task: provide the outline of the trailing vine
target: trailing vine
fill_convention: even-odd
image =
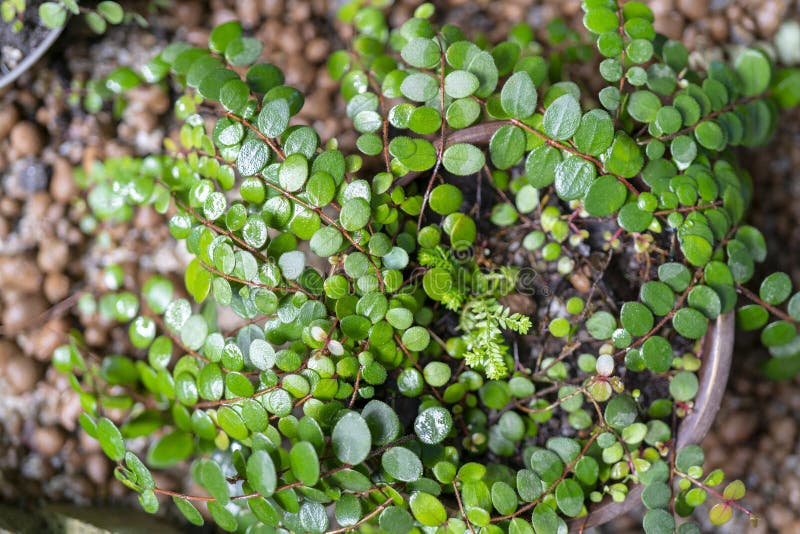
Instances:
[[[640,483],[648,534],[699,532],[696,522],[679,522],[712,495],[711,522],[723,523],[743,507],[744,485],[735,480],[718,492],[722,472],[704,473],[702,448],[680,443],[680,420],[696,410],[703,340],[712,322],[733,312],[744,329],[762,329],[762,339],[776,357],[767,372],[778,376],[787,362],[799,362],[800,298],[784,273],[769,275],[756,294],[745,286],[767,254],[762,234],[744,221],[754,187],[733,149],[768,144],[779,110],[800,102],[800,71],[776,69],[763,50],[745,49],[728,64],[714,61],[706,72],[693,71],[684,45],[657,35],[646,4],[586,1],[584,23],[600,56],[599,73],[606,85],[595,95],[567,78],[570,68],[534,41],[532,28],[520,23],[502,43],[479,45],[453,25],[436,26],[430,3],[396,29],[387,25],[383,2],[348,2],[338,16],[355,30],[347,49],[332,53],[328,65],[358,136],[352,155],[293,119],[305,100],[274,65],[260,61],[264,47],[233,20],[212,30],[207,49],[174,42],[140,69],[112,73],[119,99],[136,83],[172,83],[183,92],[174,102],[180,135],[165,142],[163,154],[99,162],[83,180],[89,191],[86,230],[127,220],[138,206],[149,205],[169,217],[169,231],[193,255],[183,278],[188,299],[166,279],[155,275],[140,288],[112,284],[98,300],[99,313],[128,325],[132,354],[88,358],[80,334],[55,352],[55,367],[69,374],[86,410],[79,422],[117,465],[114,475],[153,513],[166,495],[192,524],[203,524],[200,506],[226,531],[363,532],[566,532],[568,524],[581,529],[600,502],[621,501]],[[158,487],[150,469],[186,467],[205,494],[187,494]],[[216,312],[227,306],[244,321],[234,331],[220,332]],[[570,39],[562,43],[576,60],[590,61],[591,46]],[[148,451],[135,450],[132,437],[155,434]],[[740,294],[754,302],[738,308]]]

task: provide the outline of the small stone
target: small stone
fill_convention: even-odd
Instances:
[[[39,154],[43,148],[44,138],[39,128],[33,123],[29,121],[23,121],[18,123],[12,128],[10,133],[11,147],[16,153],[17,158],[28,156],[34,156]]]
[[[306,44],[298,33],[290,30],[285,33],[280,41],[280,45],[283,51],[289,54],[299,54],[304,48]],[[295,65],[290,70],[294,70],[299,67]]]
[[[305,49],[305,54],[307,59],[315,63],[323,61],[327,56],[330,49],[330,45],[328,39],[320,37],[317,37],[308,42]]]
[[[41,282],[41,275],[34,261],[28,257],[20,256],[7,256],[5,257],[0,257],[0,286],[4,291],[15,290],[24,293],[34,293],[40,288]]]
[[[769,426],[769,432],[775,441],[777,443],[783,446],[790,446],[794,444],[797,433],[797,423],[792,416],[785,416],[770,421]]]
[[[47,457],[54,456],[60,452],[65,440],[63,432],[56,427],[41,427],[36,429],[33,434],[31,442],[31,447],[37,452]]]
[[[267,17],[278,17],[283,15],[285,9],[284,5],[283,0],[261,0],[261,9],[263,13]]]
[[[109,462],[103,454],[94,453],[89,455],[85,459],[84,467],[87,478],[99,486],[105,484],[108,480],[110,471]]]
[[[3,105],[0,109],[0,140],[5,139],[19,119],[19,114],[17,108],[13,105]]]
[[[8,336],[13,336],[18,334],[36,324],[37,319],[46,311],[47,307],[46,303],[42,297],[38,295],[27,295],[22,298],[19,294],[10,299],[3,311],[1,323],[4,325],[4,334]]]
[[[49,362],[55,349],[64,343],[67,338],[67,333],[71,327],[68,321],[63,318],[53,318],[48,321],[37,330],[26,336],[30,341],[29,345],[25,346],[26,351],[39,360],[45,362]]]
[[[782,504],[774,503],[766,509],[766,518],[771,526],[780,530],[785,528],[795,521],[795,517],[792,511]],[[787,530],[784,532],[791,532]]]
[[[754,413],[741,411],[734,413],[724,421],[724,424],[720,424],[717,432],[722,442],[726,444],[733,445],[742,443],[749,439],[758,427],[759,419]]]
[[[17,394],[22,394],[32,391],[42,374],[40,367],[34,360],[19,353],[12,357],[5,363],[4,380],[10,384],[12,390]]]
[[[69,260],[69,248],[67,244],[61,241],[46,242],[40,248],[37,257],[37,262],[42,271],[47,272],[61,272],[66,266]]]
[[[710,0],[677,0],[677,7],[685,16],[692,20],[698,20],[704,18],[708,12]]]
[[[569,279],[570,282],[576,290],[583,294],[588,293],[591,288],[591,284],[588,278],[584,275],[582,273],[576,272]]]
[[[50,184],[50,194],[56,202],[67,204],[73,200],[78,194],[78,189],[74,181],[73,174],[73,168],[69,161],[63,158],[58,158],[53,162],[52,171],[52,176]]]
[[[728,36],[728,21],[722,16],[714,16],[708,20],[708,26],[711,36],[715,41],[724,42]]]
[[[768,2],[764,2],[756,9],[752,11],[757,26],[762,35],[766,37],[770,37],[774,34],[785,17],[788,6],[787,0],[771,0]]]
[[[685,25],[683,17],[677,12],[671,11],[655,19],[654,26],[655,30],[672,39],[680,40],[682,37]]]
[[[259,21],[259,12],[257,2],[257,0],[238,0],[236,3],[236,11],[239,19],[245,28],[250,29],[256,26]]]
[[[3,187],[6,193],[13,198],[26,199],[32,193],[38,192],[47,188],[49,179],[49,172],[45,163],[38,159],[31,157],[26,158],[15,161],[12,166],[11,171],[4,180]]]

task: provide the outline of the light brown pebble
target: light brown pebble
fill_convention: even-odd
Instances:
[[[672,39],[681,39],[683,34],[685,25],[684,20],[680,13],[673,11],[671,11],[655,19],[655,21],[653,25],[656,31],[657,31]]]
[[[243,26],[248,29],[253,28],[259,22],[259,12],[257,2],[257,0],[238,0],[236,3],[236,11],[239,19]]]
[[[667,14],[674,11],[674,4],[672,0],[654,0],[648,4],[649,6],[656,20],[657,20],[663,17]]]
[[[40,427],[34,430],[31,441],[31,445],[32,449],[46,457],[54,456],[60,452],[64,444],[65,437],[63,432],[55,426],[48,427]]]
[[[16,335],[36,324],[36,321],[47,308],[46,301],[39,295],[23,295],[17,294],[8,300],[3,311],[1,323],[4,325],[4,335],[11,336]]]
[[[15,218],[19,215],[20,211],[20,203],[16,200],[9,197],[5,197],[0,198],[0,214],[9,218]]]
[[[25,214],[38,220],[44,219],[49,207],[52,205],[52,200],[47,191],[38,191],[33,194],[25,205]]]
[[[154,228],[165,223],[162,215],[161,215],[150,206],[146,206],[138,209],[134,217],[134,225],[138,228]]]
[[[793,417],[785,416],[770,421],[769,426],[769,431],[776,443],[785,446],[789,446],[794,444],[797,433],[797,423]]]
[[[300,53],[303,49],[305,45],[301,36],[294,28],[288,28],[285,34],[283,34],[280,40],[280,48],[287,53],[292,55]],[[297,58],[297,63],[293,62],[288,69],[289,71],[301,69],[300,58]]]
[[[15,152],[17,158],[39,155],[43,147],[44,138],[39,128],[33,123],[29,121],[20,121],[11,130],[10,135],[11,147]]]
[[[145,86],[140,86],[132,90],[130,94],[137,90],[136,97],[141,105],[154,114],[162,114],[170,110],[171,102],[168,93],[161,87],[157,85],[149,85]]]
[[[305,52],[306,58],[313,62],[320,62],[326,58],[330,49],[330,44],[327,38],[318,37],[313,39],[306,44]]]
[[[685,16],[692,20],[697,20],[701,19],[707,15],[710,2],[710,0],[677,0],[677,7]]]
[[[41,275],[36,264],[32,259],[22,256],[7,256],[5,257],[0,257],[0,286],[5,291],[14,290],[25,293],[32,293],[38,291],[41,283]]]
[[[313,91],[305,101],[304,105],[299,114],[300,117],[306,118],[312,120],[316,119],[324,115],[325,111],[329,109],[331,104],[329,96],[325,92],[317,91]]]
[[[723,42],[728,38],[728,21],[722,16],[716,16],[710,18],[708,21],[708,26],[711,37],[716,41]]]
[[[3,105],[0,109],[0,140],[4,139],[8,136],[10,131],[19,120],[19,113],[17,109],[12,103],[8,105]]]
[[[39,380],[42,374],[41,368],[34,360],[19,353],[11,358],[5,363],[4,378],[10,385],[12,390],[18,394],[22,394],[32,391]]]
[[[84,465],[84,469],[87,476],[92,482],[99,486],[104,485],[108,480],[110,469],[108,461],[103,454],[94,453],[85,457]]]
[[[761,4],[758,9],[753,12],[757,26],[762,35],[766,37],[770,37],[774,34],[785,17],[788,6],[787,0],[771,0]]]
[[[132,109],[131,111],[125,114],[125,121],[131,125],[135,132],[152,132],[158,125],[158,117],[146,109]]]
[[[52,167],[53,171],[50,184],[50,194],[56,202],[66,204],[72,201],[78,195],[78,188],[74,181],[73,172],[73,168],[69,161],[63,158],[56,158]]]
[[[785,506],[779,503],[774,503],[769,506],[765,512],[765,514],[770,526],[781,531],[795,521],[795,517],[793,512]]]
[[[90,326],[85,330],[84,335],[86,341],[88,345],[95,346],[104,346],[108,338],[105,329]]]
[[[281,16],[284,12],[284,5],[283,0],[261,0],[261,9],[264,15],[268,17],[277,17]]]
[[[192,28],[201,24],[204,15],[203,11],[202,3],[195,0],[187,0],[185,1],[177,2],[172,9],[174,13],[174,17],[177,22],[179,27],[188,28]]]
[[[42,244],[37,255],[37,263],[44,272],[60,272],[65,268],[69,260],[69,248],[67,244],[61,241],[50,241]]]
[[[588,278],[584,275],[582,273],[576,272],[569,279],[569,280],[573,287],[581,293],[587,293],[591,288],[591,284]]]
[[[724,425],[720,425],[717,431],[718,436],[723,443],[731,445],[744,443],[751,437],[757,428],[760,420],[756,414],[749,412],[736,412],[726,419]]]
[[[309,2],[292,2],[292,9],[288,10],[288,14],[290,19],[294,22],[302,22],[306,20],[310,17],[311,13],[311,6]]]
[[[53,318],[45,323],[39,330],[34,332],[28,337],[33,341],[30,347],[26,347],[35,357],[41,361],[50,361],[52,355],[56,348],[64,343],[66,338],[66,334],[70,327],[69,323],[63,318]]]
[[[83,453],[88,454],[94,452],[103,452],[97,439],[91,437],[81,428],[78,433],[78,439],[80,448]]]
[[[3,366],[10,358],[18,353],[20,349],[17,345],[9,340],[4,339],[0,338],[0,366]]]
[[[59,423],[69,432],[74,432],[78,425],[78,419],[83,411],[78,394],[71,390],[63,392],[60,400]],[[53,382],[52,377],[56,376],[60,379],[65,376],[60,373],[48,373],[48,379]],[[56,386],[57,389],[64,390],[66,386]]]

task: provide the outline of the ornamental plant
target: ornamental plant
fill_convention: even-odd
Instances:
[[[159,275],[134,288],[115,265],[105,269],[107,293],[81,297],[81,313],[98,313],[129,325],[130,353],[97,356],[86,349],[79,333],[54,353],[54,365],[68,374],[86,409],[79,422],[115,463],[115,477],[138,494],[145,511],[156,512],[165,494],[193,525],[209,517],[223,530],[254,532],[463,532],[562,533],[581,524],[600,500],[624,501],[633,485],[645,484],[643,529],[650,534],[699,532],[698,524],[683,520],[710,497],[713,523],[729,521],[746,491],[740,480],[723,485],[723,472],[703,470],[703,450],[695,445],[676,448],[678,422],[695,410],[703,338],[717,317],[735,312],[743,329],[758,329],[773,355],[766,372],[777,377],[797,365],[800,300],[783,272],[768,276],[756,292],[745,287],[767,253],[762,233],[744,222],[754,183],[736,161],[736,148],[768,144],[779,110],[800,102],[800,71],[777,70],[761,49],[741,49],[729,64],[713,61],[703,73],[691,68],[687,48],[654,32],[652,12],[641,2],[585,1],[587,40],[557,21],[548,27],[548,42],[537,43],[529,26],[517,24],[501,44],[474,41],[453,25],[436,26],[428,3],[397,29],[387,25],[383,1],[347,3],[338,16],[354,30],[347,48],[330,56],[329,75],[339,81],[348,116],[359,135],[352,154],[293,120],[305,99],[271,63],[260,62],[263,45],[231,21],[212,30],[207,49],[173,43],[140,69],[142,83],[171,83],[178,91],[174,108],[180,136],[165,141],[163,153],[101,162],[80,179],[89,190],[84,230],[99,232],[146,204],[169,216],[169,231],[191,254],[181,289]],[[158,487],[150,469],[187,471],[205,493],[189,494]],[[571,82],[572,64],[596,61],[600,77]],[[131,69],[112,77],[116,94],[141,81]],[[241,318],[237,328],[222,330],[216,318],[225,307]],[[137,436],[154,437],[146,452]]]

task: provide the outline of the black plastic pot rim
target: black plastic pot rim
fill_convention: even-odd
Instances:
[[[51,30],[42,42],[33,49],[18,65],[0,78],[0,89],[9,85],[21,75],[33,66],[45,53],[53,44],[63,31],[64,26]]]

